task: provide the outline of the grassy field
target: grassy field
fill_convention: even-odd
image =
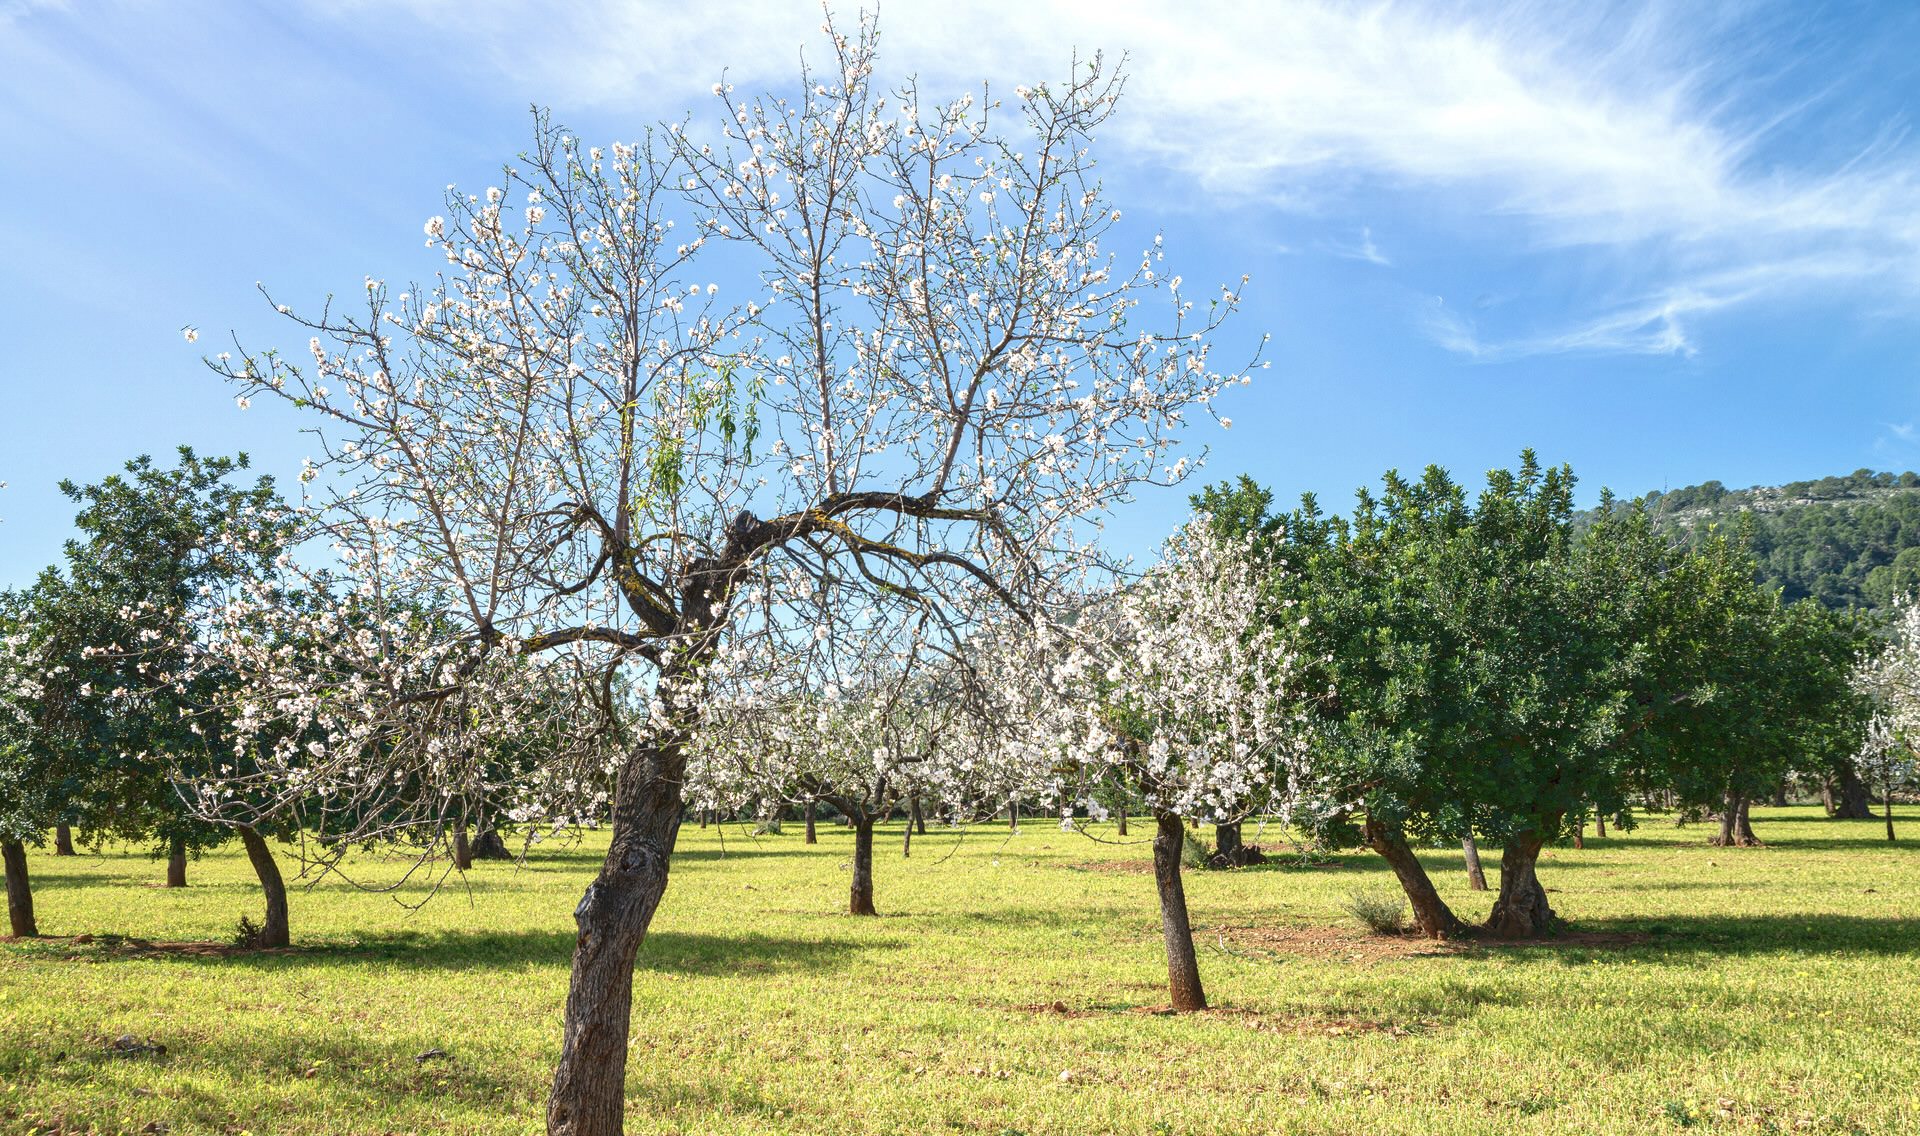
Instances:
[[[1453,947],[1363,936],[1341,911],[1348,893],[1392,886],[1379,860],[1359,853],[1327,866],[1190,873],[1189,888],[1213,1013],[1155,1015],[1165,980],[1145,844],[1103,844],[1033,820],[1017,838],[992,828],[927,836],[901,861],[896,827],[877,859],[879,920],[842,916],[851,834],[826,826],[819,848],[782,836],[686,829],[669,894],[640,957],[628,1092],[630,1133],[1371,1133],[1920,1132],[1920,809],[1902,817],[1913,842],[1887,846],[1876,823],[1831,821],[1804,809],[1755,809],[1763,849],[1706,848],[1706,829],[1655,822],[1625,837],[1548,851],[1541,876],[1582,935],[1544,947]],[[241,912],[258,913],[259,893],[238,850],[193,864],[189,890],[162,890],[163,866],[137,853],[32,858],[41,927],[51,938],[0,945],[0,1131],[230,1133],[537,1132],[557,1041],[576,901],[597,857],[592,845],[538,850],[529,865],[486,864],[418,910],[332,878],[292,892],[295,952],[254,956],[143,950],[114,938],[227,941]],[[1466,890],[1457,854],[1431,853],[1429,866],[1462,916],[1482,917],[1489,900]],[[123,1033],[165,1045],[165,1055],[116,1056],[107,1045]],[[399,869],[368,860],[358,874],[374,881]]]

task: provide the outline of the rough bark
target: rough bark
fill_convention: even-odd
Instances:
[[[1607,833],[1604,815],[1596,815],[1596,838],[1606,839]]]
[[[1787,786],[1784,780],[1776,785],[1771,802],[1772,807],[1783,808],[1789,805]]]
[[[923,836],[927,834],[927,830],[924,813],[921,806],[919,794],[915,792],[910,799],[911,826],[915,834]]]
[[[1121,836],[1125,836],[1129,835],[1128,828],[1128,820],[1126,811],[1123,807],[1116,815],[1118,824],[1117,835]]]
[[[470,870],[473,865],[473,856],[467,825],[463,822],[455,825],[452,838],[452,854],[454,865],[460,871]]]
[[[1236,821],[1229,824],[1216,825],[1215,852],[1209,861],[1209,866],[1216,868],[1241,867],[1265,862],[1265,857],[1258,849],[1245,844],[1241,822]]]
[[[248,857],[262,885],[266,901],[265,919],[251,945],[264,948],[289,947],[290,941],[288,900],[283,879],[267,842],[257,830],[243,824],[238,830]]]
[[[1585,847],[1585,822],[1581,821],[1576,827],[1573,836],[1573,843],[1575,848],[1583,850]]]
[[[619,778],[610,845],[601,869],[575,910],[577,934],[564,1021],[562,1051],[549,1095],[547,1119],[549,1136],[617,1136],[622,1131],[625,1075],[629,1039],[633,962],[668,883],[669,860],[676,841],[682,810],[680,786],[686,761],[680,740],[648,742],[636,752]]]
[[[1476,842],[1473,836],[1467,835],[1462,842],[1465,864],[1471,890],[1478,891],[1489,890]]]
[[[18,840],[0,840],[0,859],[4,859],[4,870],[10,931],[14,937],[36,937],[38,933],[24,847]]]
[[[187,884],[187,863],[188,859],[186,843],[183,838],[175,837],[170,841],[165,884],[166,888],[186,888]]]
[[[1544,889],[1538,881],[1536,870],[1537,860],[1544,841],[1538,834],[1524,834],[1510,839],[1503,850],[1500,885],[1493,908],[1485,924],[1485,930],[1498,937],[1511,939],[1532,938],[1550,933],[1557,926],[1558,918],[1552,911]]]
[[[500,834],[492,828],[485,828],[472,840],[471,851],[472,858],[482,860],[512,860],[513,855]]]
[[[1451,938],[1464,934],[1464,926],[1440,897],[1399,827],[1369,818],[1362,829],[1369,845],[1387,861],[1406,894],[1414,914],[1416,926],[1422,934],[1435,938]]]
[[[1870,794],[1867,787],[1850,764],[1842,763],[1825,795],[1831,815],[1837,819],[1874,819],[1874,813]]]
[[[1747,811],[1750,804],[1748,799],[1730,790],[1725,796],[1722,810],[1719,815],[1719,831],[1709,841],[1713,846],[1728,847],[1754,847],[1760,843],[1753,833]]]
[[[804,817],[805,821],[805,830],[804,843],[810,845],[818,843],[816,827],[817,802],[811,799],[806,802]]]
[[[1016,800],[1009,798],[1007,808],[1010,830],[1017,833],[1019,829],[1019,820],[1018,805]]]
[[[54,855],[59,856],[76,856],[70,825],[63,823],[56,825]]]
[[[1155,876],[1160,903],[1168,970],[1170,1003],[1176,1011],[1206,1010],[1207,1004],[1199,973],[1181,874],[1181,858],[1185,837],[1180,818],[1170,813],[1157,817],[1157,830],[1153,844]]]
[[[855,846],[849,904],[849,913],[858,916],[877,916],[873,900],[873,839],[874,819],[870,814],[862,813],[855,818]]]

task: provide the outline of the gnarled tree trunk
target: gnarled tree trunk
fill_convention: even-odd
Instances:
[[[70,825],[63,823],[56,825],[54,856],[75,856],[76,852],[74,847]]]
[[[477,837],[473,839],[471,849],[471,858],[481,860],[512,860],[513,855],[500,834],[494,828],[488,827],[481,830]]]
[[[1155,878],[1160,902],[1164,940],[1168,966],[1170,1003],[1176,1011],[1205,1010],[1207,1004],[1199,973],[1181,873],[1185,834],[1180,818],[1172,814],[1160,814],[1157,819],[1157,830],[1153,845]]]
[[[877,916],[873,900],[873,842],[874,816],[863,811],[855,817],[855,845],[849,903],[849,913],[858,916]]]
[[[1837,819],[1874,819],[1871,797],[1867,787],[1850,764],[1842,763],[1823,795],[1828,804],[1830,814]]]
[[[4,870],[10,931],[14,937],[34,937],[38,935],[24,846],[18,840],[0,840],[0,859],[4,859]]]
[[[1724,799],[1723,808],[1719,816],[1719,831],[1709,841],[1712,845],[1724,847],[1750,847],[1760,845],[1751,828],[1748,810],[1750,803],[1748,799],[1729,790]]]
[[[1471,890],[1478,891],[1487,891],[1488,887],[1476,842],[1470,833],[1462,841],[1465,864]]]
[[[473,856],[467,825],[463,822],[455,824],[451,844],[454,866],[461,871],[471,870],[473,864]]]
[[[681,740],[662,740],[643,745],[619,776],[610,845],[601,870],[575,910],[577,936],[565,1013],[562,1052],[549,1095],[547,1120],[550,1136],[617,1136],[622,1130],[634,959],[668,884],[669,860],[676,842],[682,806],[680,786],[686,764]]]
[[[1536,873],[1537,860],[1544,841],[1536,832],[1512,837],[1503,850],[1500,885],[1493,908],[1485,924],[1486,931],[1501,938],[1532,938],[1551,932],[1558,922]]]
[[[251,945],[258,947],[273,948],[290,946],[288,899],[283,879],[266,840],[253,826],[243,825],[238,828],[245,850],[265,892],[266,906],[265,919]]]
[[[185,888],[187,884],[187,850],[184,838],[176,837],[170,841],[165,884],[166,888]]]
[[[1399,827],[1369,817],[1363,830],[1369,845],[1387,861],[1405,892],[1413,910],[1416,926],[1422,934],[1435,938],[1452,938],[1464,933],[1464,926],[1440,897]]]

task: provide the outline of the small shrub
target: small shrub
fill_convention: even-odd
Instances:
[[[243,914],[239,920],[237,929],[233,942],[236,947],[251,949],[258,946],[263,928],[255,924],[248,915]]]
[[[1406,924],[1407,905],[1404,896],[1398,893],[1380,890],[1376,891],[1355,891],[1350,893],[1344,907],[1348,913],[1371,932],[1377,934],[1398,934],[1404,931]]]
[[[1181,859],[1184,868],[1197,870],[1207,868],[1211,856],[1211,850],[1190,830],[1185,830]]]

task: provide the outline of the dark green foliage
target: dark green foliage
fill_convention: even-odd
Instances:
[[[1648,496],[1646,502],[1657,529],[1695,539],[1746,514],[1752,516],[1751,546],[1760,579],[1790,602],[1809,597],[1835,609],[1886,607],[1894,597],[1920,589],[1920,474],[1877,472],[1861,469],[1850,475],[1731,491],[1716,481]]]

